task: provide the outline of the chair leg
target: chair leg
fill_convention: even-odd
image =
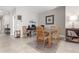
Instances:
[[[46,43],[45,39],[43,45],[44,47],[45,48]]]
[[[56,43],[58,46],[60,39],[60,38],[56,38]]]

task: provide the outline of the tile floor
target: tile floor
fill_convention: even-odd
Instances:
[[[38,50],[34,47],[33,47],[27,43],[31,42],[30,41],[32,42],[34,38],[35,40],[35,37],[29,38],[19,38],[21,39],[17,38],[18,39],[5,35],[1,35],[0,33],[0,53],[25,53],[23,52],[28,53],[40,53],[40,50]],[[79,51],[79,44],[77,43],[73,43],[67,42],[63,40],[61,40],[57,49],[55,49],[57,50],[53,52],[60,53],[78,53]],[[46,49],[48,48],[43,48]],[[53,51],[52,49],[51,52]],[[48,50],[47,49],[47,51],[48,51]],[[44,52],[43,51],[43,53],[44,53]]]
[[[79,53],[79,43],[77,43],[67,42],[62,40],[60,43],[59,47],[56,52],[57,53]]]

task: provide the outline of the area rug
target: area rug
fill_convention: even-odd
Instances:
[[[52,46],[53,47],[49,48],[45,46],[45,47],[41,45],[38,45],[35,40],[32,41],[27,43],[28,45],[36,50],[40,53],[56,53],[56,51],[58,47],[58,45],[56,44],[52,44]]]

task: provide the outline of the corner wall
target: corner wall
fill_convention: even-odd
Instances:
[[[39,14],[39,18],[38,23],[40,25],[45,25],[45,27],[49,27],[53,25],[53,24],[49,25],[46,25],[45,22],[45,17],[49,15],[54,15],[54,21],[54,25],[58,25],[61,29],[61,34],[64,35],[65,35],[65,7],[63,6],[59,7],[58,7],[54,9],[44,12]]]

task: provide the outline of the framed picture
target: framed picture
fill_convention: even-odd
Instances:
[[[46,23],[47,24],[54,24],[54,15],[48,15],[50,16],[46,16],[46,21],[45,19]]]
[[[18,15],[17,18],[18,20],[22,20],[22,16],[20,15]]]

